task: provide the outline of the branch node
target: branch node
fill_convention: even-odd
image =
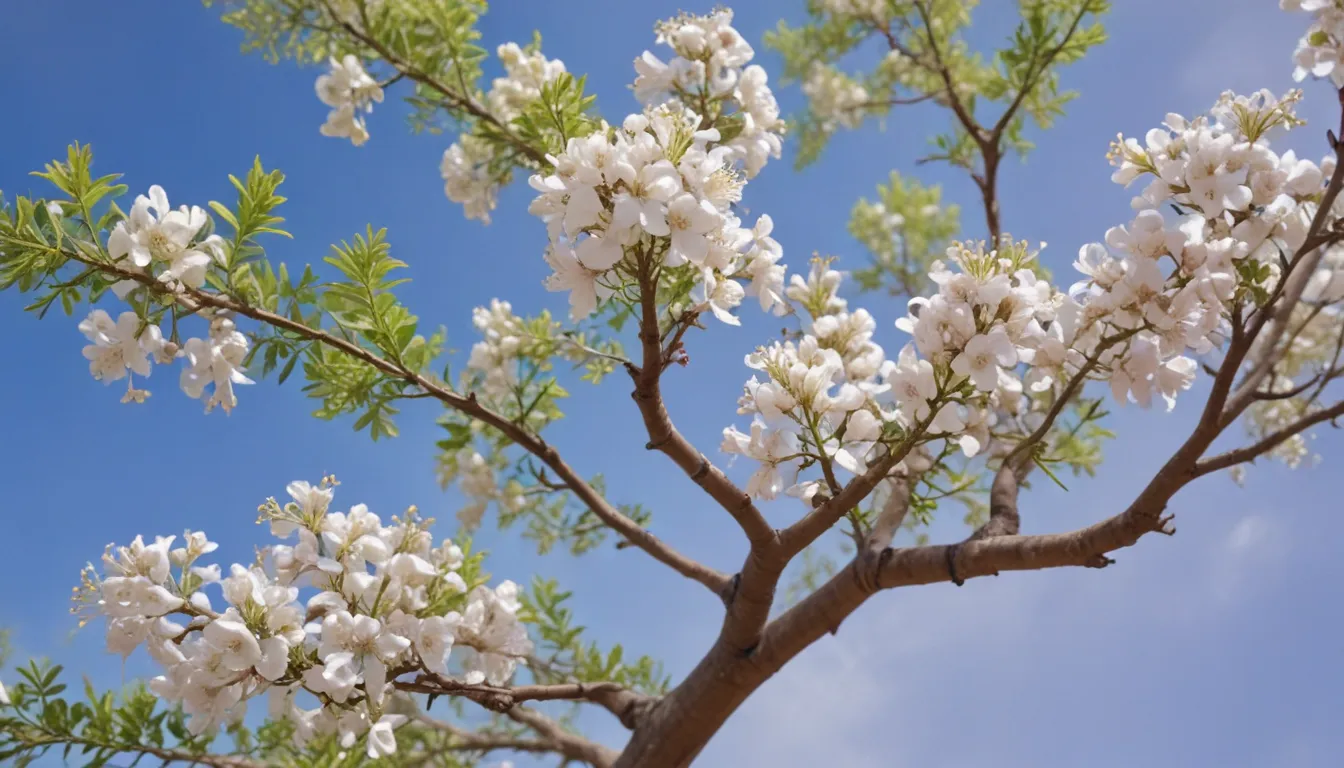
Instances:
[[[692,481],[699,483],[698,482],[707,475],[709,474],[710,468],[710,463],[702,454],[700,458],[701,462],[699,468],[691,476]]]
[[[1115,560],[1104,555],[1095,555],[1088,558],[1084,563],[1084,567],[1100,569],[1106,567],[1115,563]]]
[[[961,546],[961,542],[946,546],[945,555],[949,576],[952,582],[959,587],[963,586],[964,580],[958,574],[956,567],[956,560]]]
[[[672,435],[670,434],[659,440],[656,441],[652,440],[648,441],[645,446],[646,450],[656,450],[672,441]]]
[[[734,574],[724,587],[719,594],[724,604],[725,608],[730,608],[735,598],[741,582],[741,571]]]
[[[1175,536],[1176,530],[1173,524],[1174,519],[1174,515],[1167,515],[1159,518],[1154,531],[1169,536]]]

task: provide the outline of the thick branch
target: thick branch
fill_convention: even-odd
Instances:
[[[863,549],[860,556],[862,561],[856,565],[856,574],[869,582],[870,588],[876,589],[876,580],[895,536],[903,524],[910,506],[914,483],[911,479],[903,475],[898,475],[889,480],[889,494],[863,543]]]
[[[658,318],[656,275],[650,258],[641,253],[639,264],[639,276],[641,311],[640,328],[642,359],[640,367],[627,366],[635,384],[633,397],[641,413],[649,439],[646,448],[660,450],[734,518],[746,534],[753,547],[766,546],[774,540],[775,532],[746,493],[732,482],[682,435],[673,423],[661,395],[660,380],[666,364]],[[723,576],[717,590],[722,591],[728,587],[728,577]]]
[[[421,390],[444,404],[494,428],[547,465],[567,487],[607,525],[631,543],[681,574],[717,590],[725,582],[723,575],[677,552],[613,506],[562,459],[556,449],[525,428],[480,404],[472,392],[464,396],[420,374],[382,357],[354,342],[308,326],[291,318],[251,306],[220,294],[187,288],[175,293],[152,276],[91,259],[81,253],[63,252],[67,257],[121,279],[135,280],[157,295],[174,301],[192,313],[207,308],[229,311],[330,347]]]

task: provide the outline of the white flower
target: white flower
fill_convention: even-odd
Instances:
[[[109,383],[126,377],[127,369],[140,376],[149,376],[151,368],[150,357],[160,358],[164,353],[164,342],[160,328],[149,324],[142,329],[142,321],[134,311],[123,312],[114,323],[104,310],[96,309],[77,327],[91,343],[83,348],[83,356],[90,361],[90,372],[95,379]]]
[[[247,337],[236,330],[231,320],[216,316],[211,322],[209,339],[193,338],[184,343],[183,352],[189,364],[181,373],[181,387],[189,397],[205,399],[207,386],[214,385],[206,406],[207,413],[217,405],[228,413],[236,404],[236,398],[233,393],[233,385],[254,383],[243,372],[242,368],[248,349]]]
[[[316,693],[325,693],[338,703],[345,702],[359,681],[359,674],[354,664],[354,654],[347,652],[339,652],[328,655],[321,663],[315,665],[304,672],[304,686]]]
[[[695,264],[702,264],[709,251],[709,240],[704,236],[720,224],[720,216],[712,207],[689,194],[683,193],[669,202],[666,221],[671,233],[671,249],[667,258],[668,266],[677,266],[688,261]]]
[[[369,729],[367,754],[370,759],[375,759],[394,754],[397,748],[394,729],[406,722],[407,716],[395,714],[385,714]]]
[[[740,320],[731,314],[731,310],[735,309],[743,299],[745,292],[739,283],[731,279],[716,277],[712,270],[705,270],[700,281],[692,291],[691,300],[695,302],[697,310],[709,309],[718,320],[730,325],[740,325]]]
[[[167,266],[162,278],[167,282],[177,282],[196,289],[204,284],[207,269],[212,259],[210,255],[192,243],[207,221],[206,213],[199,207],[172,209],[162,186],[150,186],[148,197],[142,195],[137,197],[127,218],[116,225],[108,239],[108,253],[116,260],[127,259],[133,267],[144,270],[156,261]],[[132,281],[123,281],[115,291],[121,298],[137,285]]]
[[[1015,347],[1002,328],[996,327],[988,333],[974,336],[967,342],[964,350],[954,358],[951,364],[952,371],[962,376],[970,377],[977,388],[985,392],[993,391],[998,384],[999,376],[999,366],[1009,367],[1016,364],[1018,360]]]
[[[415,648],[427,670],[442,675],[448,675],[447,662],[454,643],[456,630],[461,621],[461,616],[456,612],[450,612],[443,616],[431,616],[421,620],[415,639]]]
[[[908,344],[901,351],[896,365],[892,367],[886,377],[899,407],[909,421],[914,422],[924,421],[929,415],[929,401],[936,396],[937,388],[933,366],[927,361],[918,358],[912,345]]]
[[[221,618],[214,620],[207,624],[203,632],[206,642],[222,653],[224,665],[229,669],[238,672],[245,671],[251,668],[261,660],[262,654],[257,640],[250,630],[241,622]]]
[[[470,595],[458,629],[458,643],[469,647],[467,656],[464,661],[465,681],[469,684],[487,683],[498,686],[507,684],[513,674],[519,659],[531,653],[532,645],[525,628],[516,615],[521,606],[517,598],[517,585],[510,581],[504,581],[494,590],[478,586]]]
[[[465,133],[445,151],[440,166],[446,196],[452,202],[462,204],[467,218],[479,220],[486,224],[490,224],[490,212],[496,207],[498,184],[490,169],[494,156],[490,145],[474,136]]]
[[[597,310],[599,287],[596,281],[596,276],[579,261],[571,248],[554,244],[546,250],[545,259],[554,272],[545,281],[545,287],[550,291],[569,291],[570,319],[579,320],[587,317]]]
[[[255,664],[257,673],[269,681],[274,681],[283,677],[288,668],[289,645],[284,638],[276,636],[263,639],[259,642],[261,657]]]
[[[315,86],[318,97],[325,104],[333,108],[320,131],[322,135],[341,138],[350,138],[355,146],[361,145],[370,137],[359,111],[372,112],[372,103],[383,101],[383,89],[365,70],[358,57],[349,53],[341,59],[331,58],[329,71],[317,78]]]

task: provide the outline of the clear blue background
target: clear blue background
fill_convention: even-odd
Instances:
[[[1256,466],[1244,491],[1222,477],[1207,478],[1175,499],[1179,535],[1146,539],[1109,570],[1024,574],[882,594],[754,695],[703,754],[703,765],[988,766],[1328,766],[1344,751],[1339,539],[1338,437],[1327,430],[1312,445],[1328,463],[1294,473]],[[542,290],[544,227],[525,213],[531,192],[521,182],[503,192],[491,227],[469,222],[443,196],[437,168],[446,138],[409,135],[395,100],[374,112],[365,148],[318,136],[325,109],[311,92],[316,72],[237,55],[239,35],[192,1],[6,3],[0,14],[0,187],[10,194],[47,191],[27,175],[76,140],[93,144],[99,171],[123,172],[134,194],[161,183],[175,205],[232,198],[226,174],[244,172],[255,155],[287,172],[285,215],[295,240],[274,242],[273,259],[317,263],[332,243],[372,224],[387,227],[395,255],[411,263],[415,280],[401,294],[429,326],[443,323],[459,351],[471,345],[470,309],[498,295],[522,311],[563,308],[563,297]],[[165,369],[148,381],[155,394],[144,407],[119,405],[120,390],[90,380],[75,319],[27,317],[17,294],[0,297],[5,362],[0,382],[0,454],[5,586],[0,592],[0,624],[16,629],[17,656],[46,654],[108,686],[149,669],[144,659],[106,656],[96,627],[74,637],[65,602],[80,567],[111,541],[202,527],[221,543],[221,556],[246,560],[264,532],[253,525],[256,504],[294,479],[339,474],[338,505],[364,501],[386,516],[414,504],[449,520],[461,501],[433,480],[434,407],[408,406],[398,440],[372,445],[348,423],[319,423],[295,383],[243,388],[236,413],[204,416]],[[1025,165],[1007,161],[1002,188],[1004,227],[1019,237],[1050,242],[1046,262],[1063,277],[1077,248],[1130,218],[1129,194],[1110,183],[1104,152],[1117,131],[1139,136],[1169,111],[1198,113],[1226,89],[1289,88],[1290,51],[1307,23],[1264,2],[1123,0],[1108,19],[1113,39],[1064,77],[1083,94]],[[773,216],[790,265],[801,271],[814,251],[841,256],[841,268],[862,265],[862,253],[844,231],[849,207],[897,167],[946,186],[947,197],[962,204],[968,235],[983,234],[972,188],[956,173],[911,163],[946,117],[926,104],[834,141],[820,164],[798,174],[778,161],[747,189],[746,205]],[[486,529],[479,539],[499,577],[554,576],[575,592],[578,616],[604,641],[663,658],[674,678],[687,671],[714,636],[721,610],[712,597],[632,550],[540,557],[513,536]],[[732,572],[745,549],[735,526],[659,456],[646,454],[626,382],[616,375],[598,390],[580,386],[550,438],[583,473],[606,472],[613,499],[650,504],[656,532],[690,555]],[[651,24],[678,4],[500,2],[481,25],[488,47],[543,31],[546,52],[583,74],[611,120],[633,110],[631,60],[652,43]],[[1025,532],[1066,530],[1118,512],[1185,434],[1192,421],[1193,395],[1173,415],[1120,410],[1102,476],[1034,490],[1024,504]],[[712,455],[746,374],[740,357],[766,338],[774,322],[745,307],[743,329],[716,327],[691,339],[692,366],[669,374],[669,408],[683,430]],[[797,19],[802,1],[738,3],[738,25],[772,73],[779,62],[758,43],[781,13]],[[1323,129],[1336,122],[1328,86],[1308,83],[1307,127],[1290,138],[1310,158],[1324,153]],[[1008,32],[1015,4],[993,2],[979,12],[978,41],[992,42]],[[878,340],[894,352],[905,340],[890,324],[903,309],[894,301],[863,298],[881,322]],[[592,733],[619,746],[622,729],[600,712],[586,719]],[[934,527],[935,541],[961,536],[958,511]],[[779,504],[767,512],[780,525],[799,514],[796,505]],[[800,104],[791,87],[780,92],[787,112]]]

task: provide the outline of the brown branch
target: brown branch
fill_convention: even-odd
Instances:
[[[664,453],[703,490],[730,514],[742,528],[753,547],[765,547],[775,540],[775,532],[748,495],[730,480],[686,439],[673,424],[661,394],[660,384],[665,362],[658,317],[656,276],[650,255],[641,249],[638,270],[641,311],[639,336],[642,344],[641,366],[626,366],[635,386],[632,396],[640,411],[649,439],[646,448]],[[729,587],[729,578],[720,574],[721,580],[714,589],[721,592]]]
[[[861,555],[863,562],[856,569],[856,575],[865,580],[875,589],[876,581],[892,541],[904,522],[910,506],[914,483],[912,479],[900,474],[889,479],[889,495],[862,544]]]
[[[932,63],[935,74],[939,76],[943,82],[948,98],[949,105],[963,127],[983,150],[988,142],[983,130],[962,101],[956,90],[948,64],[943,58],[934,36],[930,15],[923,0],[916,0],[913,4],[920,17],[926,33],[926,41],[933,59]]]
[[[1290,399],[1299,395],[1312,387],[1326,376],[1327,371],[1322,371],[1301,384],[1284,391],[1278,392],[1270,391],[1261,391],[1254,393],[1253,399],[1257,401],[1272,401]]]
[[[89,258],[81,253],[62,252],[70,259],[96,268],[109,275],[138,282],[157,295],[172,300],[192,313],[207,308],[230,311],[335,349],[409,385],[416,387],[444,404],[492,427],[546,464],[567,487],[604,523],[633,544],[682,575],[715,590],[720,589],[726,577],[676,551],[613,506],[561,458],[557,450],[539,436],[479,403],[473,393],[461,395],[442,384],[380,356],[354,342],[309,326],[285,316],[254,307],[223,295],[189,288],[174,292],[152,276]]]
[[[1201,460],[1196,465],[1195,471],[1197,476],[1201,476],[1253,460],[1294,436],[1315,425],[1336,419],[1344,414],[1344,402],[1340,402],[1329,408],[1318,411],[1302,418],[1290,425],[1266,436],[1255,443]]]
[[[468,684],[430,673],[422,673],[410,681],[395,681],[394,685],[398,690],[435,695],[460,696],[471,700],[485,708],[503,713],[524,702],[561,700],[586,701],[603,707],[614,715],[628,728],[635,728],[640,714],[647,708],[650,698],[615,683],[568,683],[544,685],[526,685],[507,687]]]
[[[212,768],[262,768],[263,763],[238,755],[199,753],[184,749],[158,746],[142,743],[131,746],[106,743],[72,734],[68,736],[51,735],[33,739],[24,739],[21,735],[17,738],[25,747],[38,749],[62,745],[86,746],[95,749],[112,750],[113,754],[122,753],[138,753],[155,757],[162,761],[161,765],[165,766],[174,763],[185,763],[192,765],[208,766]]]
[[[569,759],[588,763],[598,768],[611,768],[616,762],[619,756],[617,752],[605,746],[588,740],[569,731],[555,721],[534,710],[519,705],[504,712],[507,717],[530,728],[555,746],[555,750]]]
[[[526,738],[507,733],[495,733],[487,731],[475,731],[461,728],[446,722],[440,721],[426,715],[422,715],[417,719],[423,726],[450,736],[451,742],[444,745],[435,745],[433,749],[424,752],[427,763],[444,751],[478,751],[484,753],[497,750],[506,750],[530,753],[550,753],[559,751],[553,743],[545,740]]]

